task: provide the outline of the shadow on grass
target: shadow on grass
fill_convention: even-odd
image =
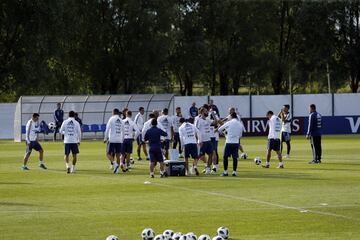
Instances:
[[[37,205],[25,203],[11,202],[0,202],[0,206],[22,206],[26,207],[35,206]]]
[[[33,183],[18,182],[0,182],[0,185],[29,185]]]

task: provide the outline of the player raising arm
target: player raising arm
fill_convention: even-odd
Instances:
[[[187,174],[189,169],[188,164],[188,160],[190,156],[193,158],[193,168],[192,168],[196,175],[199,176],[199,172],[197,168],[197,165],[199,157],[198,156],[197,141],[199,138],[200,133],[198,129],[192,124],[188,122],[187,121],[186,123],[184,118],[180,118],[179,122],[180,122],[181,126],[179,128],[179,137],[182,147],[183,145],[184,150],[185,160],[186,170]]]
[[[43,156],[43,149],[39,142],[37,140],[37,135],[40,130],[39,118],[39,114],[37,113],[33,113],[32,118],[27,122],[26,127],[26,152],[23,160],[23,164],[22,169],[25,170],[29,170],[27,163],[30,157],[32,150],[33,149],[39,152],[39,167],[43,169],[47,169],[44,163]]]
[[[123,137],[124,128],[124,124],[120,116],[120,112],[119,109],[115,108],[112,113],[113,115],[108,121],[106,127],[104,139],[104,143],[107,143],[107,156],[113,166],[114,173],[118,173],[118,171],[120,163],[120,157],[122,149]],[[114,156],[116,157],[116,161],[114,161]]]
[[[69,114],[69,118],[63,122],[60,129],[60,133],[64,135],[64,150],[65,154],[64,158],[66,163],[66,172],[69,173],[75,173],[75,167],[77,160],[77,155],[79,152],[79,147],[81,140],[81,130],[80,125],[75,119],[75,112],[70,110]],[[69,155],[71,151],[73,157],[71,169],[70,170],[69,161]]]

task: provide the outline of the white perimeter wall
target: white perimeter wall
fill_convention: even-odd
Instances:
[[[293,108],[294,116],[300,117],[308,115],[308,106],[312,103],[317,104],[317,110],[324,116],[332,116],[332,111],[334,110],[334,116],[360,116],[360,94],[334,94],[334,109],[332,106],[332,94],[300,94],[298,95],[293,95]],[[250,97],[247,95],[242,95],[240,96],[181,96],[175,97],[174,105],[175,107],[180,106],[185,117],[189,117],[189,109],[193,101],[197,103],[197,108],[207,102],[209,98],[213,99],[215,104],[218,106],[221,118],[227,116],[229,106],[237,108],[243,118],[250,117]],[[252,113],[252,117],[264,117],[267,111],[271,110],[277,113],[283,104],[291,104],[291,95],[254,95],[251,97]],[[0,139],[13,139],[14,135],[14,116],[16,103],[4,103],[0,105]]]

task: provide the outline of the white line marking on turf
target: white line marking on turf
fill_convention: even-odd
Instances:
[[[155,185],[178,189],[182,190],[195,192],[210,195],[217,196],[225,198],[230,198],[239,200],[247,202],[251,202],[259,204],[271,206],[286,209],[295,210],[303,213],[306,212],[312,213],[320,215],[330,216],[339,218],[348,219],[346,220],[360,221],[360,218],[356,218],[338,214],[333,213],[314,210],[310,210],[299,207],[290,206],[282,204],[269,202],[267,201],[260,200],[248,198],[237,196],[221,193],[202,190],[183,187],[170,185],[162,183],[152,183]]]

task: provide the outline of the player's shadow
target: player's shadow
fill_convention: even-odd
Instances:
[[[0,202],[0,206],[11,206],[9,207],[14,206],[21,206],[28,207],[35,206],[37,205],[27,203],[11,202]]]
[[[18,182],[0,182],[0,185],[29,185],[33,183]]]

